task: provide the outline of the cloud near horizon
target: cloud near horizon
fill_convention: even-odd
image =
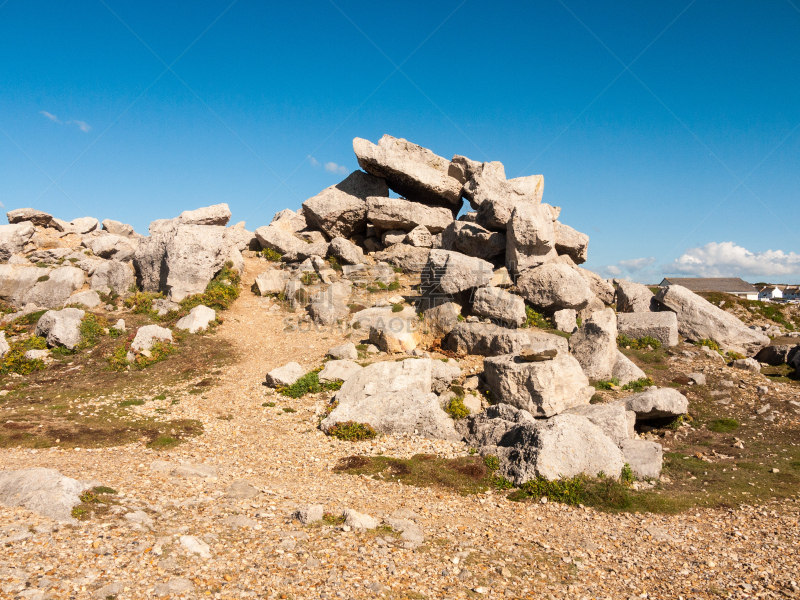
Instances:
[[[671,264],[665,266],[668,271],[690,276],[707,277],[738,277],[759,279],[763,277],[791,277],[800,278],[800,254],[793,252],[786,253],[780,250],[770,250],[754,253],[732,242],[711,242],[701,247],[689,249]]]

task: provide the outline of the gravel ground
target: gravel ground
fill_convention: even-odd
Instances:
[[[273,396],[262,384],[266,371],[294,360],[310,369],[320,364],[328,348],[344,342],[342,331],[285,331],[285,313],[268,310],[268,303],[245,290],[215,334],[233,342],[240,355],[236,365],[224,368],[203,395],[188,395],[188,388],[172,391],[167,400],[136,407],[143,412],[170,407],[171,417],[201,419],[206,432],[171,451],[157,452],[140,444],[98,449],[2,450],[0,467],[9,470],[43,465],[80,480],[95,480],[120,492],[110,511],[74,525],[58,525],[30,511],[0,506],[0,597],[5,598],[290,598],[711,598],[800,597],[798,504],[792,500],[730,510],[698,510],[674,516],[602,513],[593,509],[545,503],[513,503],[497,492],[468,496],[331,472],[340,458],[355,454],[379,454],[401,457],[427,452],[450,458],[466,454],[464,444],[394,437],[356,444],[331,440],[314,427],[326,394],[294,400]],[[321,503],[333,515],[348,507],[375,517],[410,519],[423,531],[423,542],[384,527],[366,532],[324,522],[305,526],[291,518],[297,506]],[[190,468],[171,476],[170,471],[182,462],[214,466],[197,477]],[[251,281],[259,263],[251,259],[245,281]],[[231,483],[245,479],[251,487]]]

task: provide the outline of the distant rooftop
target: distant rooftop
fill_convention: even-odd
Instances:
[[[659,285],[663,287],[669,285],[678,285],[695,292],[713,292],[736,293],[758,293],[754,286],[740,278],[680,278],[670,277],[664,279]]]

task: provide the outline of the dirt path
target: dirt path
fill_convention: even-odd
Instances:
[[[138,599],[159,595],[190,598],[464,598],[630,598],[792,597],[798,593],[798,503],[791,501],[732,511],[698,510],[676,516],[613,514],[549,503],[514,503],[497,493],[463,496],[445,491],[335,473],[331,469],[345,456],[364,453],[407,457],[420,452],[452,457],[466,452],[461,444],[388,437],[358,444],[332,440],[316,429],[316,412],[326,403],[327,395],[293,400],[271,395],[262,384],[266,371],[294,360],[310,370],[320,364],[328,348],[344,342],[343,331],[286,331],[285,312],[274,312],[246,288],[215,334],[233,344],[239,355],[235,364],[210,377],[214,384],[201,394],[188,394],[188,387],[169,394],[171,417],[201,419],[206,433],[168,452],[151,451],[139,443],[122,447],[88,450],[2,450],[0,465],[4,470],[44,465],[81,480],[96,480],[119,491],[119,505],[78,525],[52,528],[52,522],[26,510],[0,508],[0,534],[8,537],[0,549],[0,598],[97,598]],[[294,509],[304,504],[323,504],[332,515],[347,507],[377,517],[398,516],[415,520],[425,536],[421,546],[385,528],[364,533],[328,524],[304,526],[289,517]],[[216,476],[197,477],[168,474],[181,462],[212,465]],[[194,536],[208,545],[210,558],[201,558],[181,543],[181,536]],[[239,498],[229,485],[243,479],[256,488],[251,497]],[[249,286],[262,263],[250,259],[244,280]],[[146,518],[122,516],[142,510]]]

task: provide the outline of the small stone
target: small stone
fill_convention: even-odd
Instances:
[[[557,356],[558,350],[554,348],[543,347],[539,349],[532,347],[521,350],[520,357],[527,362],[541,362],[551,360]]]

